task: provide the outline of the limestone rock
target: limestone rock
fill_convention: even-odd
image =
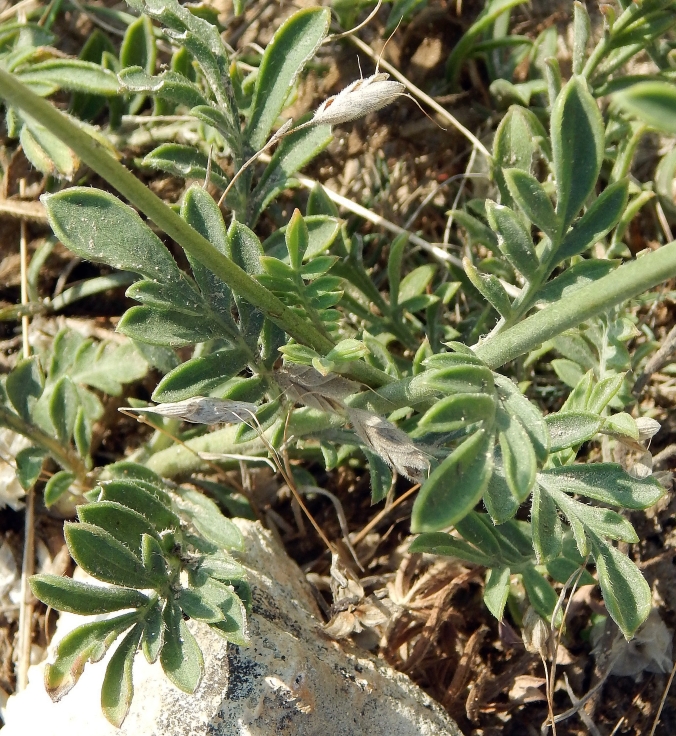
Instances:
[[[463,736],[448,715],[409,679],[368,654],[330,640],[323,631],[315,602],[300,570],[259,524],[237,520],[246,542],[245,560],[253,593],[253,612],[250,622],[251,647],[241,648],[227,643],[203,624],[188,622],[204,653],[206,674],[194,696],[176,690],[163,675],[159,663],[150,666],[139,652],[134,665],[135,694],[131,709],[120,731],[104,720],[100,710],[100,690],[107,659],[88,665],[76,687],[59,703],[52,703],[43,688],[44,663],[31,668],[29,688],[9,700],[2,736],[38,734],[45,736],[281,736],[354,736],[380,734],[391,736]],[[55,644],[69,631],[90,617],[62,614],[48,659],[53,659]]]

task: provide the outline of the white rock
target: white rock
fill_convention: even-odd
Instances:
[[[253,613],[250,624],[251,646],[245,649],[228,644],[205,625],[189,622],[204,652],[206,675],[193,696],[178,691],[164,678],[159,663],[150,666],[139,652],[134,665],[135,696],[129,714],[120,731],[113,728],[100,713],[100,690],[107,659],[87,667],[76,687],[59,703],[52,703],[43,687],[44,663],[30,668],[28,689],[10,698],[5,712],[6,724],[1,736],[40,734],[47,736],[193,736],[353,736],[383,734],[390,736],[462,736],[455,723],[438,705],[407,678],[366,653],[332,641],[324,633],[310,589],[299,569],[259,524],[237,520],[246,540],[245,559],[253,592]],[[62,614],[48,657],[53,660],[55,644],[69,631],[90,617]]]

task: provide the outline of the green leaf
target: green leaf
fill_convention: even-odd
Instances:
[[[604,153],[604,123],[596,101],[588,90],[586,80],[582,77],[573,77],[558,95],[552,107],[550,127],[552,144],[553,165],[557,187],[557,215],[560,221],[560,234],[564,234],[594,188],[600,171]]]
[[[234,523],[222,515],[217,505],[210,499],[200,492],[184,488],[180,488],[180,498],[177,502],[180,511],[189,518],[195,527],[205,538],[221,549],[230,549],[243,550],[243,539],[241,533]]]
[[[558,583],[565,584],[569,581],[572,575],[580,573],[581,567],[579,563],[563,556],[548,561],[546,566],[548,574]],[[586,585],[596,585],[596,581],[592,575],[584,568],[576,585],[579,587]]]
[[[506,184],[512,197],[530,221],[538,227],[552,240],[558,239],[560,227],[559,219],[545,190],[536,178],[529,173],[515,168],[502,170]]]
[[[52,229],[63,244],[77,255],[87,260],[106,263],[114,268],[141,274],[149,279],[173,285],[179,293],[185,293],[188,302],[194,296],[173,258],[161,241],[141,219],[135,210],[121,202],[109,193],[90,188],[74,187],[42,198]]]
[[[163,586],[168,582],[167,562],[162,548],[155,535],[143,533],[141,539],[141,556],[144,567],[155,579],[158,585]]]
[[[491,274],[482,274],[476,269],[468,258],[464,258],[463,263],[465,271],[472,284],[496,310],[501,316],[507,319],[511,316],[512,312],[511,300],[498,278]]]
[[[49,403],[49,413],[51,421],[56,431],[56,435],[62,444],[68,444],[73,434],[77,414],[80,404],[78,392],[73,382],[66,376],[62,376],[54,387]]]
[[[33,120],[29,120],[24,125],[20,134],[20,142],[25,155],[35,168],[44,174],[68,179],[72,179],[79,166],[79,160],[72,150],[50,131],[46,128]]]
[[[601,413],[615,396],[621,388],[626,374],[622,373],[621,374],[611,375],[603,379],[596,384],[592,390],[588,403],[588,409],[592,412]]]
[[[287,226],[285,234],[285,239],[291,267],[296,271],[300,270],[309,242],[309,236],[307,227],[299,210],[295,209]]]
[[[613,96],[616,103],[622,108],[658,130],[669,135],[676,135],[676,87],[672,82],[660,81],[647,81],[634,84]]]
[[[68,369],[68,375],[75,384],[90,386],[113,396],[120,396],[123,391],[123,385],[143,378],[148,370],[148,364],[132,344],[115,345],[108,343],[96,343],[90,340],[85,340],[77,349],[73,362]]]
[[[456,44],[446,63],[446,77],[455,87],[460,72],[462,63],[472,49],[479,35],[488,31],[498,19],[502,15],[517,5],[521,4],[522,0],[493,0],[486,3],[482,11]]]
[[[578,494],[604,503],[629,509],[646,509],[654,504],[667,492],[653,476],[642,479],[634,478],[624,471],[620,465],[612,463],[595,463],[582,465],[573,465],[547,470],[538,474],[538,482],[548,489],[561,491],[571,494]]]
[[[204,665],[203,656],[198,644],[194,637],[183,620],[180,608],[168,601],[163,611],[164,631],[164,642],[160,654],[160,661],[164,672],[171,682],[179,689],[190,694],[194,693],[200,682],[204,673]]]
[[[112,501],[101,501],[79,506],[77,510],[79,520],[86,523],[97,526],[111,534],[115,538],[129,548],[135,555],[140,556],[141,552],[141,539],[143,534],[149,534],[159,539],[159,535],[147,519],[139,513],[119,503]]]
[[[483,245],[494,253],[499,253],[497,236],[491,229],[479,219],[469,214],[463,210],[450,210],[446,214],[453,217],[460,225],[464,227],[469,235],[471,240],[479,244]]]
[[[167,285],[146,279],[142,279],[130,285],[126,292],[126,296],[150,307],[154,307],[161,311],[165,309],[201,319],[205,317],[207,309],[205,302],[195,290],[190,301],[185,301],[182,294],[176,294],[172,285]]]
[[[135,67],[151,74],[155,71],[157,52],[153,26],[149,18],[145,15],[128,25],[120,49],[120,65],[125,72],[128,68]],[[130,114],[135,114],[141,110],[146,99],[145,95],[141,94],[135,96],[130,102],[128,110]],[[118,78],[123,85],[122,80]]]
[[[585,375],[579,365],[573,361],[565,359],[556,359],[551,361],[551,365],[559,379],[568,386],[574,389],[584,380]]]
[[[233,221],[228,231],[228,256],[248,274],[254,276],[263,272],[260,260],[263,255],[263,249],[260,241],[253,231],[237,221]],[[245,300],[235,294],[235,299],[239,313],[240,329],[247,343],[251,348],[255,348],[264,322],[263,314]]]
[[[538,408],[523,395],[518,388],[509,378],[497,374],[493,374],[498,396],[505,411],[518,420],[528,435],[535,451],[536,457],[541,464],[545,462],[549,454],[549,436],[546,424],[542,415]]]
[[[220,208],[208,192],[198,185],[194,184],[186,191],[181,208],[181,215],[184,220],[207,240],[221,253],[225,255],[228,251],[227,230]],[[236,332],[236,326],[232,317],[232,293],[225,283],[215,276],[212,271],[193,258],[189,256],[192,271],[202,293],[207,300],[211,309],[218,314],[219,320],[225,322],[234,335]]]
[[[213,623],[223,620],[223,614],[219,608],[215,605],[197,589],[184,589],[180,590],[175,597],[175,601],[185,614],[191,618],[209,623]]]
[[[556,265],[566,260],[584,252],[602,238],[616,225],[625,209],[628,196],[628,181],[624,179],[609,185],[567,234],[555,254],[555,260],[552,265]]]
[[[93,33],[89,35],[79,54],[81,60],[101,65],[105,54],[115,54],[115,48],[107,36],[98,29],[94,29]],[[70,113],[81,120],[93,120],[101,113],[105,106],[105,97],[83,93],[73,93],[70,108]]]
[[[499,408],[497,414],[497,422],[499,443],[501,448],[505,479],[514,496],[519,502],[523,502],[531,492],[535,479],[537,468],[537,463],[535,451],[528,435],[519,420],[501,408]]]
[[[493,152],[495,165],[494,173],[501,195],[501,201],[507,205],[511,205],[512,199],[506,184],[503,171],[508,168],[516,168],[531,174],[535,151],[535,139],[539,139],[541,146],[547,142],[548,136],[541,123],[531,111],[518,105],[513,105],[503,117],[496,132],[493,145]]]
[[[379,456],[371,452],[365,448],[361,448],[369,464],[369,472],[371,491],[371,501],[372,505],[378,503],[386,497],[392,485],[392,475],[389,467]]]
[[[555,590],[543,576],[533,567],[527,566],[522,571],[522,579],[530,602],[535,611],[545,619],[550,620],[558,601],[558,596]]]
[[[198,108],[208,103],[199,87],[181,74],[173,71],[167,71],[154,77],[139,66],[130,66],[119,73],[118,78],[122,86],[126,91],[141,94],[145,94],[192,108]]]
[[[418,423],[419,428],[432,432],[449,432],[479,421],[486,421],[491,424],[495,416],[495,398],[489,394],[482,394],[466,393],[452,395],[444,398],[439,401],[421,417]]]
[[[5,390],[11,403],[23,420],[30,423],[33,409],[37,401],[42,394],[44,386],[44,376],[37,358],[33,357],[20,360],[6,378]]]
[[[464,517],[479,501],[490,479],[492,471],[492,436],[484,430],[478,430],[451,453],[431,474],[420,490],[412,511],[411,529],[415,532],[434,531],[455,523]]]
[[[144,569],[141,560],[124,545],[103,529],[89,524],[66,522],[64,526],[64,532],[69,551],[77,563],[87,572],[98,579],[108,583],[142,589],[154,587],[155,582]]]
[[[604,421],[597,413],[579,411],[577,412],[560,412],[549,415],[545,419],[551,439],[550,452],[556,452],[571,447],[577,446],[593,438],[600,430]]]
[[[17,77],[24,83],[28,85],[35,83],[43,85],[47,83],[62,89],[106,96],[114,96],[119,94],[120,86],[116,75],[112,72],[95,63],[74,59],[58,59],[46,61],[31,65],[27,71],[17,72]]]
[[[91,615],[107,613],[128,608],[138,608],[144,606],[148,603],[148,597],[136,590],[125,588],[103,586],[77,581],[70,578],[49,574],[38,574],[31,577],[29,581],[32,592],[40,600],[47,605],[58,610],[83,615]]]
[[[329,197],[323,186],[317,182],[310,193],[306,208],[306,223],[308,216],[323,215],[338,218],[339,212],[335,204]]]
[[[185,179],[199,179],[204,181],[209,167],[208,157],[195,147],[172,143],[165,143],[156,148],[143,159],[142,165],[151,169],[166,172]],[[228,177],[218,164],[212,162],[210,169],[210,180],[219,187],[225,188],[228,184]]]
[[[395,306],[400,302],[399,295],[399,289],[401,281],[402,266],[404,253],[406,247],[408,243],[408,233],[403,233],[395,238],[390,247],[387,265],[388,281],[389,285],[390,303]]]
[[[625,555],[595,535],[590,534],[593,555],[595,560],[598,577],[606,608],[627,639],[631,638],[642,623],[646,620],[652,605],[650,588],[636,565]]]
[[[255,223],[271,201],[279,193],[292,186],[298,186],[292,176],[321,152],[332,140],[331,127],[325,125],[309,127],[299,131],[287,134],[281,141],[252,193],[250,207],[253,213],[249,221]],[[306,210],[307,214],[331,214],[337,218],[338,212],[319,213],[311,211],[309,204]]]
[[[226,586],[221,586],[228,594],[228,598],[221,601],[220,607],[224,615],[224,620],[211,624],[211,628],[222,636],[228,641],[239,646],[248,646],[251,642],[248,630],[247,616],[247,610],[241,598],[233,592],[232,594]],[[248,589],[248,586],[238,586],[238,593],[243,596]],[[248,594],[248,600],[251,601],[250,592]]]
[[[531,512],[533,545],[540,563],[544,563],[558,556],[561,551],[563,529],[556,505],[548,492],[536,484],[533,490],[532,497]]]
[[[304,216],[304,221],[308,229],[308,245],[304,255],[305,262],[311,259],[307,266],[321,253],[330,247],[335,240],[340,230],[342,221],[337,217],[321,215]],[[287,226],[285,225],[274,232],[264,243],[264,249],[267,255],[272,255],[283,259],[286,252],[285,238]]]
[[[243,348],[235,347],[214,352],[209,355],[188,360],[166,375],[159,383],[152,395],[152,400],[160,403],[181,401],[194,396],[204,396],[236,375],[247,365],[248,357]]]
[[[445,394],[462,393],[485,393],[493,389],[493,374],[486,366],[460,364],[445,368],[425,371],[412,378],[410,383],[411,395],[415,396],[419,392],[424,392],[428,394],[433,391]]]
[[[488,570],[487,574],[485,587],[483,596],[483,600],[489,610],[499,622],[503,620],[505,605],[509,594],[510,582],[510,571],[509,567],[496,567]]]
[[[635,441],[639,441],[639,430],[637,426],[636,421],[630,414],[624,412],[615,414],[605,420],[602,432],[618,438],[629,438]]]
[[[471,544],[485,554],[493,559],[499,559],[501,555],[501,549],[496,535],[494,526],[490,523],[485,525],[485,514],[481,514],[471,510],[468,514],[455,525],[457,530],[467,542]]]
[[[496,457],[492,476],[484,493],[483,502],[494,524],[502,524],[514,517],[520,506],[520,502],[514,495],[505,477],[505,471],[501,462],[498,462]]]
[[[477,565],[490,566],[492,561],[489,557],[469,544],[446,533],[438,532],[420,534],[410,545],[409,552],[414,553],[428,553],[457,558]]]
[[[525,229],[520,219],[513,210],[505,206],[488,201],[486,208],[487,216],[491,226],[498,233],[498,247],[510,264],[528,279],[532,279],[540,266],[530,234]]]
[[[246,580],[247,574],[245,568],[233,558],[223,552],[205,555],[199,563],[199,571],[224,583],[229,584],[233,584],[234,582]]]
[[[43,448],[35,447],[28,447],[19,451],[15,456],[16,470],[16,474],[22,488],[27,491],[33,486],[38,479],[42,470],[43,463],[47,453]]]
[[[169,529],[180,531],[180,519],[167,506],[165,502],[166,494],[162,494],[141,481],[114,480],[102,483],[99,501],[114,501],[139,513],[147,519],[159,533]]]
[[[144,621],[144,628],[141,641],[141,648],[148,663],[153,664],[159,656],[164,640],[164,627],[162,615],[162,607],[159,599],[154,606],[146,613]]]
[[[45,504],[48,508],[54,504],[59,498],[67,492],[76,479],[76,474],[66,471],[57,471],[49,480],[45,486],[44,493],[44,500]]]
[[[431,264],[427,264],[414,269],[405,276],[401,281],[399,288],[398,303],[402,303],[412,298],[421,294],[426,290],[434,276],[437,267]]]
[[[584,526],[586,534],[590,530],[600,536],[631,543],[637,543],[639,539],[633,527],[629,521],[616,512],[609,509],[595,507],[584,504],[571,498],[561,491],[552,491],[551,496],[565,515],[569,518],[574,515]]]
[[[568,268],[561,274],[547,283],[537,294],[538,303],[547,304],[554,303],[572,296],[580,288],[602,278],[617,268],[617,261],[607,260],[592,259],[579,262]]]
[[[117,728],[121,726],[129,710],[133,696],[132,670],[135,656],[143,629],[143,623],[138,623],[125,637],[119,645],[108,663],[101,690],[101,705],[104,716],[111,724]]]
[[[585,63],[587,47],[591,33],[591,21],[586,7],[581,3],[576,3],[573,8],[573,74],[577,75],[581,74]]]
[[[135,611],[110,619],[88,623],[78,627],[66,635],[58,645],[55,662],[45,666],[45,688],[53,701],[57,702],[70,691],[77,682],[83,671],[87,661],[96,662],[102,659],[111,644],[117,639],[119,635],[138,621],[139,614]]]
[[[221,325],[205,316],[189,315],[179,311],[170,309],[159,309],[148,306],[137,306],[127,310],[118,324],[118,331],[126,335],[131,339],[156,345],[160,345],[176,348],[204,342],[217,337],[227,336],[227,332]]]
[[[275,121],[281,112],[292,86],[306,63],[314,54],[323,40],[328,30],[330,19],[330,10],[321,8],[309,8],[294,13],[277,31],[267,46],[259,67],[251,108],[251,116],[247,127],[246,138],[252,149],[257,150],[263,147]]]

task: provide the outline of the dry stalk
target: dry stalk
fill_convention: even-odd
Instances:
[[[17,669],[17,692],[25,689],[28,683],[28,669],[30,665],[30,658],[32,641],[33,596],[27,581],[34,572],[35,551],[34,546],[34,489],[32,485],[27,491],[21,585],[21,597],[19,615],[19,639]],[[21,303],[25,305],[29,302],[27,273],[28,267],[27,236],[26,220],[22,220],[20,228],[21,297]],[[23,354],[24,360],[30,356],[29,329],[29,316],[22,316],[22,332]],[[25,181],[23,178],[20,182],[20,196],[25,196]]]

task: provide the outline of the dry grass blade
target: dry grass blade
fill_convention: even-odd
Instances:
[[[457,700],[460,696],[465,686],[470,674],[469,669],[474,659],[479,652],[489,628],[485,625],[482,625],[474,631],[467,642],[451,682],[448,688],[444,702],[451,703]]]

